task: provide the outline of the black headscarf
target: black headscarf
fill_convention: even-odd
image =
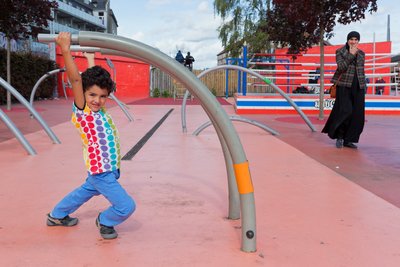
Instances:
[[[360,34],[356,31],[351,31],[347,36],[347,41],[354,37],[357,38],[358,41],[360,41]]]

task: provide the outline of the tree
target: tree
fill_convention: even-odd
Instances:
[[[48,21],[53,19],[51,15],[52,8],[57,8],[59,4],[54,0],[1,0],[0,19],[0,32],[4,33],[7,39],[7,80],[9,84],[11,82],[10,65],[11,64],[10,59],[11,39],[26,38],[29,36],[36,36],[44,27],[48,27]],[[7,95],[7,109],[11,109],[11,97],[9,93]]]
[[[370,13],[377,11],[377,0],[322,0],[318,1],[302,0],[293,1],[289,0],[273,0],[273,9],[267,12],[268,22],[264,30],[268,32],[270,40],[280,44],[289,46],[288,53],[296,54],[305,51],[313,45],[319,43],[320,45],[320,71],[321,75],[320,80],[320,107],[319,118],[323,119],[324,83],[324,38],[329,39],[334,35],[333,30],[336,23],[347,24],[364,19],[366,10]]]
[[[242,47],[246,41],[252,51],[262,51],[269,48],[268,36],[266,32],[261,30],[266,27],[266,19],[267,11],[270,7],[271,0],[250,0],[240,1],[214,0],[214,10],[223,20],[222,25],[218,28],[219,36],[226,51],[230,53],[230,55],[235,57],[240,55]]]

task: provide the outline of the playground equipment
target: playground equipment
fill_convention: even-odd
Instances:
[[[13,133],[15,135],[17,139],[28,153],[30,155],[34,155],[38,154],[36,152],[20,131],[8,116],[0,109],[0,118]]]
[[[50,71],[45,74],[37,81],[32,90],[30,97],[30,104],[33,108],[34,104],[34,97],[38,88],[43,81],[48,77],[55,74],[64,72],[67,70],[64,68],[60,68],[62,69],[58,69]],[[127,117],[129,121],[133,121],[133,118],[130,113],[126,110],[126,106],[115,96],[113,92],[111,92],[109,97],[117,103]],[[63,83],[62,81],[65,98],[67,99],[67,95],[65,89],[65,84],[63,80]],[[114,76],[115,78],[115,69],[114,71],[113,80],[115,81]],[[31,113],[31,118],[33,118],[32,114]],[[109,61],[108,59],[107,62]]]
[[[104,47],[123,52],[129,54],[139,60],[150,63],[167,72],[185,85],[200,101],[203,107],[213,123],[219,137],[224,153],[227,162],[233,163],[226,167],[235,172],[236,180],[236,186],[228,180],[228,186],[233,189],[237,186],[236,190],[240,195],[240,207],[242,223],[242,236],[241,249],[246,252],[252,252],[256,251],[256,228],[255,213],[254,192],[248,162],[239,138],[233,126],[226,113],[212,94],[196,76],[172,58],[164,54],[156,49],[136,41],[126,38],[109,34],[93,32],[79,32],[77,35],[73,34],[71,38],[72,42],[83,46]],[[54,42],[56,35],[39,34],[38,39],[42,42]]]
[[[112,79],[116,84],[116,70],[114,65],[110,59],[108,58],[106,58],[106,62],[108,66],[109,66],[112,71]]]
[[[270,80],[277,86],[289,94],[297,93],[290,97],[307,114],[314,114],[321,113],[321,109],[327,115],[332,108],[335,101],[325,94],[331,84],[329,80],[336,69],[335,56],[334,51],[340,46],[329,46],[324,48],[330,52],[323,54],[326,58],[322,74],[321,70],[319,61],[320,57],[319,48],[311,48],[308,54],[291,55],[281,52],[266,54],[260,53],[248,61],[249,68]],[[366,53],[366,76],[367,80],[366,103],[366,113],[371,114],[398,114],[400,110],[398,105],[397,90],[399,86],[396,80],[399,72],[396,68],[397,63],[391,63],[389,58],[393,56],[390,52],[390,43],[384,42],[376,46],[384,53]],[[279,99],[271,85],[258,77],[249,74],[249,87],[247,91],[253,93],[247,97],[244,93],[238,93],[235,98],[236,114],[274,114],[278,113],[293,114],[293,109],[283,100]],[[375,51],[375,43],[373,44],[363,44],[366,51]],[[285,63],[279,59],[293,57],[291,60],[286,59]],[[324,76],[323,81],[320,77]],[[260,69],[251,69],[256,67]],[[320,93],[321,89],[325,89]]]
[[[298,86],[315,87],[319,90],[319,84],[315,83],[297,82],[295,81],[310,78],[320,79],[321,73],[311,73],[313,69],[320,67],[320,63],[312,62],[304,62],[304,57],[312,57],[319,58],[320,54],[311,53],[305,54],[268,53],[255,53],[248,63],[251,68],[255,66],[260,67],[267,66],[269,69],[261,69],[253,70],[264,76],[273,75],[273,79],[277,81],[286,79],[287,83],[277,82],[276,85],[282,87],[287,87],[287,93],[291,93],[289,87]],[[375,86],[396,86],[396,83],[392,83],[388,82],[378,84],[374,81],[376,77],[382,77],[395,76],[398,74],[388,72],[376,73],[375,70],[380,69],[389,68],[397,65],[397,63],[383,62],[377,62],[377,61],[389,58],[397,54],[383,53],[367,53],[366,56],[370,58],[365,61],[366,78],[373,78],[372,82],[367,82],[367,87],[372,87],[372,94],[375,95]],[[324,79],[328,79],[332,76],[336,66],[336,63],[332,62],[325,62],[323,67],[327,67],[324,72]],[[303,60],[299,60],[296,62],[287,60],[283,62],[277,58],[282,57],[294,57],[303,58]],[[335,58],[336,54],[331,54],[327,53],[323,55],[327,58]],[[267,86],[263,83],[255,82],[249,84],[260,86]],[[323,84],[326,90],[331,85],[330,81]],[[269,60],[256,60],[257,56]],[[309,74],[295,75],[300,72],[306,72]],[[270,69],[275,67],[278,69]],[[298,69],[303,67],[306,69]]]
[[[54,75],[58,73],[62,73],[66,71],[66,69],[64,68],[59,68],[61,69],[56,69],[48,72],[43,75],[35,84],[32,90],[30,97],[30,104],[33,108],[34,104],[34,97],[37,90],[41,83],[48,77],[52,75]],[[32,117],[32,114],[31,115]]]
[[[307,124],[314,133],[316,130],[314,126],[308,118],[303,112],[290,97],[268,79],[255,72],[254,71],[240,66],[232,65],[221,65],[206,70],[199,74],[198,77],[199,78],[210,72],[220,69],[234,69],[249,73],[261,79],[266,83],[272,86],[276,92],[277,92],[289,102],[291,106],[295,109]],[[183,132],[186,132],[186,103],[189,92],[186,90],[183,100],[181,108],[181,114],[182,126]]]
[[[40,124],[53,142],[53,143],[57,144],[61,143],[57,137],[54,133],[42,118],[30,104],[18,91],[3,79],[0,76],[0,85],[2,86],[8,91],[15,97],[30,111]],[[2,118],[10,129],[12,130],[14,134],[31,156],[36,154],[25,141],[20,137],[22,136],[17,128],[13,125],[9,119],[6,119],[6,118],[3,113]]]
[[[229,117],[231,121],[235,121],[244,122],[258,127],[266,131],[271,133],[273,135],[279,135],[279,133],[271,128],[259,122],[238,116],[229,116]],[[193,135],[198,135],[206,128],[211,125],[211,122],[209,121],[207,122],[206,122],[197,128],[193,133]]]

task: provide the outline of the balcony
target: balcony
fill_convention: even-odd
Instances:
[[[61,14],[64,13],[72,17],[73,19],[78,20],[91,24],[96,27],[103,29],[101,30],[106,30],[106,25],[105,25],[103,20],[99,19],[99,18],[80,10],[72,6],[60,1],[58,1],[58,5],[57,17],[62,17],[60,18],[67,17],[67,16]]]

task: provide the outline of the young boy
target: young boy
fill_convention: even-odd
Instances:
[[[68,216],[91,198],[101,194],[111,203],[110,207],[99,214],[96,220],[96,225],[99,229],[101,236],[105,239],[113,239],[118,237],[114,227],[127,219],[134,211],[136,206],[134,201],[117,181],[120,176],[120,149],[118,132],[110,116],[105,109],[106,100],[113,89],[113,82],[108,72],[100,66],[96,66],[89,68],[80,75],[71,55],[70,46],[70,33],[60,33],[56,39],[64,59],[68,77],[71,83],[74,96],[72,122],[77,129],[82,139],[84,159],[88,173],[88,177],[84,183],[62,199],[47,216],[47,226],[75,226],[79,219]]]

